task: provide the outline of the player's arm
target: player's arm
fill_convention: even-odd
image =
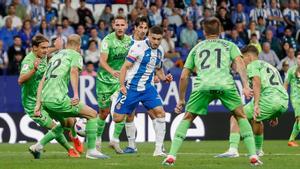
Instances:
[[[285,78],[284,83],[283,85],[286,90],[288,90],[288,87],[290,83],[290,81],[292,77],[293,72],[291,71],[293,70],[289,69]]]
[[[106,53],[101,53],[100,56],[100,66],[108,72],[113,76],[115,77],[119,77],[120,73],[120,72],[113,69],[109,66],[107,62],[108,58],[108,54]]]
[[[243,87],[243,91],[247,99],[249,99],[250,98],[252,94],[250,93],[252,93],[250,88],[248,84],[248,79],[247,77],[245,64],[242,58],[240,57],[242,56],[237,56],[234,60],[235,65],[236,63],[236,72],[238,72],[242,81]]]
[[[46,76],[44,75],[40,82],[38,86],[36,100],[36,105],[34,111],[34,116],[40,116],[41,100],[41,94],[45,79],[46,79]]]
[[[253,84],[254,100],[254,119],[260,114],[259,105],[260,96],[261,90],[261,81],[259,76],[254,76],[252,79]]]
[[[31,78],[35,73],[38,69],[38,65],[39,65],[41,61],[40,58],[36,58],[35,63],[34,61],[34,65],[32,69],[30,69],[30,65],[26,64],[23,65],[20,75],[18,79],[18,84],[21,85]]]
[[[173,78],[171,74],[165,75],[163,68],[157,68],[156,70],[156,74],[160,80],[161,80],[168,83],[174,80],[173,79]]]
[[[73,66],[70,71],[70,79],[73,92],[72,105],[77,105],[79,102],[78,88],[79,74],[79,68],[74,66]]]
[[[119,80],[121,88],[120,86],[120,88],[121,92],[125,95],[127,94],[127,90],[125,86],[125,80],[126,74],[128,69],[133,66],[133,62],[131,62],[127,60],[126,60],[122,66],[120,72]]]
[[[181,113],[185,104],[185,97],[188,84],[189,77],[191,73],[191,70],[187,68],[183,68],[183,71],[182,71],[179,83],[179,101],[177,105],[176,104],[175,112],[177,113]]]

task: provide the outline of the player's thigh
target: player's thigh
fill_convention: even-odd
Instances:
[[[165,112],[164,112],[161,98],[158,93],[155,87],[151,87],[142,93],[141,103],[142,101],[142,103],[148,111],[148,112],[152,112],[155,117],[158,118],[163,117],[165,116]]]
[[[249,120],[253,119],[254,111],[254,105],[253,98],[250,102],[245,105],[244,105],[243,109],[245,114],[246,115],[248,120]]]
[[[114,109],[114,114],[129,114],[133,113],[135,109],[138,105],[141,99],[140,93],[136,91],[131,90],[127,90],[127,94],[125,95],[120,92],[116,102],[116,105]]]
[[[221,93],[216,93],[217,97],[218,98],[219,98],[222,103],[228,110],[233,111],[241,106],[242,106],[241,97],[240,98],[238,91],[236,89],[232,89],[230,90],[223,90],[219,92]]]
[[[39,124],[40,126],[48,129],[52,129],[55,125],[55,123],[54,123],[52,118],[50,116],[46,110],[42,109],[41,108],[41,112],[40,116],[37,117],[32,115],[33,116],[30,116],[32,120]]]
[[[192,91],[192,92],[186,106],[186,112],[188,112],[197,115],[206,115],[207,113],[208,106],[211,101],[214,100],[214,96],[211,94],[209,90],[199,90],[197,91]]]
[[[115,92],[119,90],[119,84],[114,85],[110,85],[103,83],[97,82],[96,92],[97,96],[97,100],[99,108],[101,109],[105,109],[110,107],[112,103],[111,97]]]

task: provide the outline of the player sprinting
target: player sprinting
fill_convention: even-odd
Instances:
[[[288,146],[294,147],[298,147],[299,146],[295,140],[298,135],[300,131],[300,87],[300,54],[298,54],[297,57],[297,65],[294,66],[289,69],[287,75],[285,79],[284,86],[286,89],[287,91],[289,84],[290,86],[290,97],[292,105],[294,110],[295,116],[295,122],[289,139]]]
[[[107,158],[109,157],[101,153],[96,150],[96,144],[97,118],[97,112],[88,106],[80,102],[78,95],[78,89],[79,71],[82,70],[83,62],[82,56],[79,54],[81,43],[80,36],[73,34],[68,37],[66,48],[53,56],[49,61],[46,72],[42,80],[39,85],[37,97],[37,101],[35,111],[35,115],[42,114],[46,112],[52,117],[61,123],[62,127],[72,127],[66,120],[70,117],[81,117],[87,119],[86,129],[87,141],[87,148],[86,158],[92,159]],[[73,93],[73,98],[68,97],[68,85],[71,80],[71,84]],[[43,149],[39,147],[35,151],[40,151]]]
[[[183,119],[177,128],[174,136],[169,154],[163,162],[164,165],[173,165],[175,162],[177,153],[183,142],[186,136],[187,131],[190,126],[192,121],[198,116],[207,114],[208,104],[215,99],[220,99],[223,105],[232,112],[237,120],[240,127],[240,131],[250,155],[250,163],[253,165],[258,165],[262,164],[255,152],[255,147],[252,129],[242,108],[241,99],[239,95],[232,76],[230,73],[230,68],[233,62],[236,64],[237,70],[241,77],[243,86],[243,92],[248,99],[251,95],[251,90],[249,87],[244,63],[241,57],[240,51],[236,45],[228,41],[224,40],[218,38],[220,34],[220,22],[217,18],[214,17],[204,20],[204,32],[207,39],[199,43],[190,51],[180,78],[180,88],[179,101],[175,109],[177,113],[181,112],[185,104],[185,95],[188,82],[188,78],[193,70],[196,69],[197,73],[195,84],[186,107],[186,112]]]
[[[70,145],[66,139],[63,133],[63,129],[61,125],[57,125],[52,119],[46,112],[42,113],[41,116],[35,117],[34,114],[34,110],[36,102],[37,90],[39,84],[47,67],[47,58],[49,42],[44,36],[40,35],[33,36],[32,43],[33,51],[26,56],[22,62],[21,67],[20,75],[18,81],[21,86],[22,96],[22,104],[24,108],[25,112],[30,118],[41,126],[50,130],[36,145],[43,147],[52,140],[55,139],[67,150],[70,157],[77,157],[81,156],[77,153],[80,152],[81,154],[83,150],[83,146],[77,137],[73,140],[75,147],[78,152]],[[33,153],[35,152],[33,150],[34,146],[31,146],[29,149],[34,156],[34,158],[40,158],[40,152]],[[59,40],[55,43],[58,44]],[[72,118],[70,122],[72,123]]]
[[[277,69],[268,63],[264,61],[258,59],[258,51],[255,46],[249,46],[245,47],[242,51],[243,59],[247,68],[247,74],[249,79],[251,79],[251,82],[254,93],[254,98],[248,104],[244,106],[244,110],[248,119],[252,122],[252,127],[253,129],[256,148],[256,153],[259,157],[264,155],[263,149],[263,138],[264,130],[263,121],[270,120],[270,125],[274,126],[278,124],[278,117],[287,111],[288,105],[288,94],[283,86],[281,78],[279,73]],[[229,150],[226,152],[215,157],[239,157],[238,148],[239,143],[240,139],[239,127],[234,117],[231,117],[230,134],[229,140],[230,146]]]
[[[106,36],[103,40],[101,45],[100,66],[97,74],[96,85],[96,90],[97,98],[99,109],[98,127],[97,134],[97,148],[100,149],[101,145],[101,140],[104,129],[106,124],[105,120],[110,113],[110,107],[112,103],[111,98],[114,93],[120,89],[120,86],[118,78],[120,73],[120,69],[124,62],[127,55],[131,40],[129,36],[125,34],[127,27],[127,22],[124,16],[117,16],[114,20],[113,29],[114,27],[114,32]],[[113,136],[112,140],[110,142],[110,146],[118,153],[122,154],[123,152],[119,145],[119,137],[124,127],[124,122],[119,124],[115,124]]]
[[[163,29],[157,26],[153,26],[149,31],[148,39],[141,41],[136,41],[130,49],[127,56],[126,60],[121,69],[120,74],[120,84],[121,86],[119,95],[115,106],[113,118],[115,123],[122,123],[127,115],[128,116],[127,120],[129,119],[133,119],[134,114],[133,112],[140,102],[144,105],[147,110],[152,112],[155,117],[156,121],[155,129],[156,133],[156,147],[153,155],[159,154],[163,154],[162,150],[166,127],[165,117],[165,113],[162,106],[162,102],[160,97],[157,91],[152,82],[155,72],[159,79],[170,83],[173,79],[171,74],[165,75],[162,68],[164,51],[160,45],[162,39]],[[135,132],[127,134],[131,137],[134,137]]]

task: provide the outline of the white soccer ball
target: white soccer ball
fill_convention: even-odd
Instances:
[[[86,126],[87,120],[84,118],[78,118],[74,126],[74,128],[76,132],[79,136],[85,137],[86,135]]]

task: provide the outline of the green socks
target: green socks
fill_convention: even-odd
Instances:
[[[120,134],[121,134],[123,129],[125,125],[125,124],[124,120],[123,122],[117,123],[115,123],[115,126],[113,136],[114,139],[119,140]]]
[[[240,128],[240,132],[241,136],[243,139],[249,153],[249,155],[255,155],[256,153],[255,143],[253,135],[253,132],[250,124],[247,119],[240,118],[242,119],[238,119],[238,123]]]
[[[92,118],[94,119],[89,119],[87,122],[86,126],[87,142],[88,147],[89,151],[91,149],[95,149],[96,145],[97,129],[97,120],[100,118],[96,119],[98,118]]]
[[[230,148],[233,148],[238,149],[239,144],[240,140],[240,133],[230,133],[229,141],[230,145]]]
[[[256,148],[256,150],[262,150],[264,137],[262,133],[261,135],[254,135],[255,142]]]
[[[45,136],[39,141],[42,146],[44,146],[50,142],[51,140],[55,139],[56,135],[52,130],[50,130],[45,134],[47,135],[43,135]]]
[[[174,138],[172,142],[171,148],[169,154],[175,156],[176,156],[177,153],[182,144],[184,139],[185,139],[187,131],[190,126],[190,121],[186,120],[182,120],[176,130]]]
[[[97,126],[98,124],[97,133],[97,137],[101,137],[103,133],[105,126],[106,123],[105,120],[103,120],[99,118],[97,118]]]
[[[290,136],[289,141],[294,141],[299,133],[299,128],[300,130],[299,126],[300,126],[298,122],[296,121],[294,124],[292,132]]]
[[[70,128],[69,129],[71,133],[72,137],[75,137],[73,138],[77,137],[77,134],[74,128],[74,126]]]

